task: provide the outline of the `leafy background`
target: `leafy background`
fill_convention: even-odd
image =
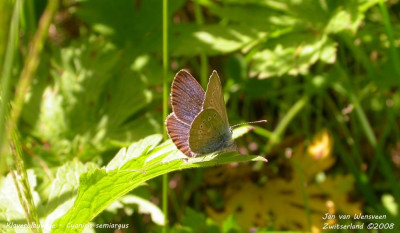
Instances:
[[[322,220],[325,214],[353,214],[357,213],[387,215],[385,222],[399,224],[400,111],[399,4],[397,0],[380,1],[354,0],[331,1],[301,0],[279,1],[201,0],[194,1],[176,0],[168,2],[168,44],[170,55],[167,77],[169,84],[178,70],[185,68],[205,87],[212,70],[217,70],[222,80],[229,117],[231,124],[268,118],[268,124],[253,127],[253,131],[244,135],[251,128],[243,127],[234,133],[241,137],[236,140],[241,154],[260,154],[270,161],[265,164],[260,157],[241,156],[236,153],[184,162],[169,141],[163,142],[159,134],[163,132],[162,101],[162,0],[124,0],[112,1],[65,0],[61,2],[49,27],[38,69],[27,94],[18,126],[21,151],[26,168],[33,200],[41,223],[99,223],[130,224],[123,232],[159,232],[165,223],[161,209],[161,178],[151,179],[159,175],[188,168],[197,168],[169,174],[168,214],[168,231],[173,232],[238,232],[278,230],[296,230],[321,232],[324,223],[360,224],[365,221],[343,220]],[[30,51],[29,47],[47,1],[24,1],[20,12],[14,62],[10,72],[10,92],[14,96],[21,70]],[[0,203],[1,230],[13,232],[21,231],[6,226],[7,222],[25,223],[27,218],[7,166],[3,163],[3,176],[0,187],[0,198],[7,201]],[[14,22],[13,9],[18,1],[5,0],[0,2],[0,63],[4,74],[8,40]],[[85,232],[110,232],[110,229],[86,228]],[[94,199],[100,206],[86,206]],[[67,229],[59,228],[51,231],[63,233]],[[2,87],[7,87],[5,78],[3,74]],[[254,162],[238,163],[238,161],[259,160]]]

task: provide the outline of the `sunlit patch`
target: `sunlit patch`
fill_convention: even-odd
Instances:
[[[317,159],[322,159],[327,157],[330,156],[333,144],[333,140],[329,134],[328,130],[323,130],[315,136],[312,142],[309,146],[308,149],[308,153],[312,158]]]

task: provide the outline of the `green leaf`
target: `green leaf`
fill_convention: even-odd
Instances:
[[[118,166],[122,166],[126,164],[131,160],[132,160],[142,155],[148,151],[152,150],[162,139],[162,135],[152,135],[138,142],[132,144],[128,149],[124,148],[122,148],[114,158],[110,161],[106,167],[107,172],[108,171],[112,170],[121,169],[122,168]],[[136,168],[142,166],[142,164],[137,164]]]
[[[393,216],[398,216],[398,202],[397,204],[394,198],[391,194],[384,194],[381,199],[382,201],[382,203],[386,210]]]
[[[240,228],[235,219],[233,215],[231,215],[223,222],[222,227],[223,230],[221,231],[224,233],[228,233],[241,232]]]
[[[259,40],[264,37],[265,37],[266,33],[246,26],[234,25],[228,27],[220,25],[209,25],[199,26],[195,24],[180,24],[171,29],[173,31],[171,40],[174,43],[170,43],[172,55],[175,56],[195,56],[200,54],[213,55],[226,54],[243,48]]]
[[[335,61],[336,55],[336,43],[326,36],[316,36],[306,33],[299,33],[295,34],[291,33],[272,40],[268,41],[266,45],[267,48],[260,51],[255,54],[252,60],[253,64],[250,71],[254,74],[258,74],[260,78],[265,78],[273,76],[281,76],[287,73],[291,75],[305,74],[309,71],[309,67],[320,59],[326,62],[331,62]]]
[[[284,1],[243,1],[230,0],[222,1],[219,5],[211,1],[202,0],[202,4],[207,7],[216,15],[220,17],[229,28],[237,26],[245,26],[265,33],[264,36],[267,40],[265,43],[261,40],[253,39],[251,44],[247,47],[251,47],[258,44],[249,55],[251,62],[251,73],[262,78],[273,76],[281,76],[286,74],[295,75],[307,73],[311,65],[320,60],[326,63],[333,63],[336,58],[336,44],[327,36],[330,34],[336,34],[342,31],[347,30],[354,32],[357,30],[363,18],[363,15],[359,8],[365,5],[362,1],[349,1],[323,2],[316,0]],[[210,45],[215,46],[216,42],[209,36]],[[206,50],[206,48],[201,48],[201,44],[197,47]],[[219,36],[220,40],[224,36]],[[191,38],[192,42],[196,38]]]
[[[77,14],[82,20],[86,22],[97,32],[107,36],[119,46],[128,49],[136,55],[149,52],[157,52],[161,51],[161,39],[162,33],[161,29],[162,19],[162,3],[158,0],[150,0],[138,2],[137,1],[123,0],[117,1],[111,5],[108,0],[96,0],[98,1],[79,0],[81,6],[77,8]],[[169,2],[168,8],[170,16],[179,8],[184,4],[184,0],[176,0]]]
[[[357,5],[353,3],[354,4],[346,4],[347,7],[344,9],[339,8],[331,17],[325,28],[325,32],[335,34],[345,30],[349,30],[350,32],[355,33],[359,26],[362,21],[364,15],[359,12],[358,9]]]
[[[135,188],[147,181],[160,175],[174,171],[191,168],[212,166],[225,164],[234,162],[257,161],[266,161],[263,157],[257,156],[242,155],[236,152],[232,152],[221,154],[215,153],[204,156],[182,160],[185,156],[180,152],[170,140],[156,147],[154,143],[158,141],[161,136],[150,136],[136,143],[134,143],[126,150],[121,150],[114,161],[113,159],[105,169],[98,169],[88,172],[82,174],[80,178],[80,185],[78,195],[72,208],[62,218],[58,219],[55,223],[58,228],[54,228],[52,232],[64,232],[68,230],[71,232],[80,232],[83,228],[70,229],[66,226],[69,224],[84,224],[90,221],[108,206]],[[124,157],[132,158],[126,162]],[[114,168],[114,170],[109,169]]]
[[[211,219],[207,219],[203,213],[197,212],[194,210],[190,208],[185,208],[185,213],[181,221],[184,228],[190,229],[190,231],[188,232],[198,233],[202,232],[219,233],[220,231],[218,227]]]
[[[126,195],[119,199],[119,203],[120,202],[124,205],[134,204],[138,206],[138,209],[139,213],[144,214],[150,214],[151,217],[153,222],[159,225],[164,225],[165,223],[164,215],[158,206],[147,200],[133,195]]]
[[[237,4],[226,4],[221,6],[214,4],[210,5],[209,8],[212,12],[214,14],[225,20],[230,20],[230,21],[253,26],[257,26],[257,28],[263,28],[267,30],[273,29],[273,26],[293,26],[299,21],[294,17],[287,14],[282,14],[284,12],[273,9],[261,4],[247,4],[239,3]],[[248,13],[251,12],[251,14]]]
[[[152,111],[147,109],[153,98],[153,94],[148,87],[148,80],[157,70],[161,70],[159,65],[145,61],[138,65],[140,58],[133,60],[133,64],[125,63],[126,55],[112,44],[99,37],[91,36],[58,51],[58,56],[51,61],[56,69],[50,70],[55,82],[49,83],[42,79],[38,81],[45,84],[34,86],[33,96],[29,96],[32,101],[28,104],[23,118],[29,125],[33,136],[48,145],[48,148],[38,147],[30,148],[34,153],[44,155],[45,160],[49,161],[62,162],[72,157],[78,157],[83,161],[87,161],[110,149],[116,149],[109,141],[117,141],[121,143],[125,143],[140,139],[145,135],[149,135],[161,131],[160,124],[155,115],[156,110]],[[144,68],[151,69],[154,73],[142,73]],[[41,98],[38,104],[37,98]]]
[[[76,161],[74,162],[69,162],[64,165],[57,170],[56,178],[51,185],[49,199],[46,206],[46,212],[47,214],[45,222],[45,232],[50,232],[51,228],[48,228],[54,221],[64,215],[73,205],[76,198],[77,193],[79,185],[79,176],[84,172],[88,170],[81,162]]]

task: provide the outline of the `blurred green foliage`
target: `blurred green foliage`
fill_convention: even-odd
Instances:
[[[170,0],[168,5],[170,62],[168,80],[172,80],[176,71],[185,68],[198,78],[205,69],[210,75],[213,69],[218,71],[222,80],[231,124],[268,118],[267,126],[255,126],[254,132],[236,140],[241,153],[248,154],[262,154],[270,160],[268,164],[247,165],[259,173],[250,179],[262,184],[275,176],[287,178],[285,163],[290,160],[290,153],[302,140],[307,144],[321,129],[328,129],[333,139],[332,156],[338,157],[336,164],[320,176],[351,174],[355,181],[355,190],[349,194],[348,199],[364,200],[363,211],[370,214],[386,214],[390,220],[399,222],[400,194],[399,180],[400,156],[400,63],[399,59],[400,35],[399,0],[380,1],[376,0],[274,0],[270,1],[242,0]],[[129,161],[115,157],[120,148],[148,140],[147,136],[163,131],[162,108],[162,1],[158,0],[64,0],[50,26],[38,69],[26,97],[18,127],[31,186],[36,204],[42,196],[41,204],[47,203],[45,209],[38,208],[40,215],[44,216],[57,208],[66,209],[78,194],[79,174],[100,174],[98,168],[115,163],[119,165]],[[224,202],[216,192],[221,190],[203,186],[203,170],[198,169],[173,175],[171,179],[169,226],[172,232],[233,232],[240,231],[233,215],[222,223],[217,223],[206,217],[204,205],[212,205],[223,208]],[[42,1],[25,1],[20,16],[19,40],[10,77],[10,93],[14,93],[19,75],[29,51],[29,46],[47,2]],[[139,208],[150,204],[136,199],[133,208],[123,201],[101,213],[93,222],[131,223],[138,232],[160,230],[147,215],[138,214]],[[4,65],[14,1],[0,1],[0,71],[5,69]],[[146,186],[135,189],[130,194],[159,204],[161,186],[159,180],[151,180]],[[2,220],[16,219],[24,223],[22,210],[6,204],[1,206],[1,213],[8,213]],[[1,183],[2,196],[9,198],[9,203],[18,201],[17,193],[5,195],[13,179],[9,174]],[[56,211],[47,219],[52,222],[62,216]],[[64,193],[59,183],[68,183],[68,192]],[[140,152],[146,153],[154,148],[151,143]],[[177,170],[180,166],[165,170],[160,167],[159,173]],[[277,230],[272,220],[266,229]],[[148,212],[155,215],[158,210],[152,206]],[[2,77],[1,86],[6,86],[6,78]],[[60,202],[49,202],[60,195]],[[13,105],[2,100],[2,106]],[[305,204],[304,215],[309,214]],[[198,5],[200,15],[195,12]],[[193,222],[203,222],[200,226]]]

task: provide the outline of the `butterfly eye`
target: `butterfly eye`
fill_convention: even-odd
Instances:
[[[208,117],[208,121],[212,120],[211,119],[211,117]]]
[[[203,128],[203,124],[201,124],[200,126],[201,130]]]

